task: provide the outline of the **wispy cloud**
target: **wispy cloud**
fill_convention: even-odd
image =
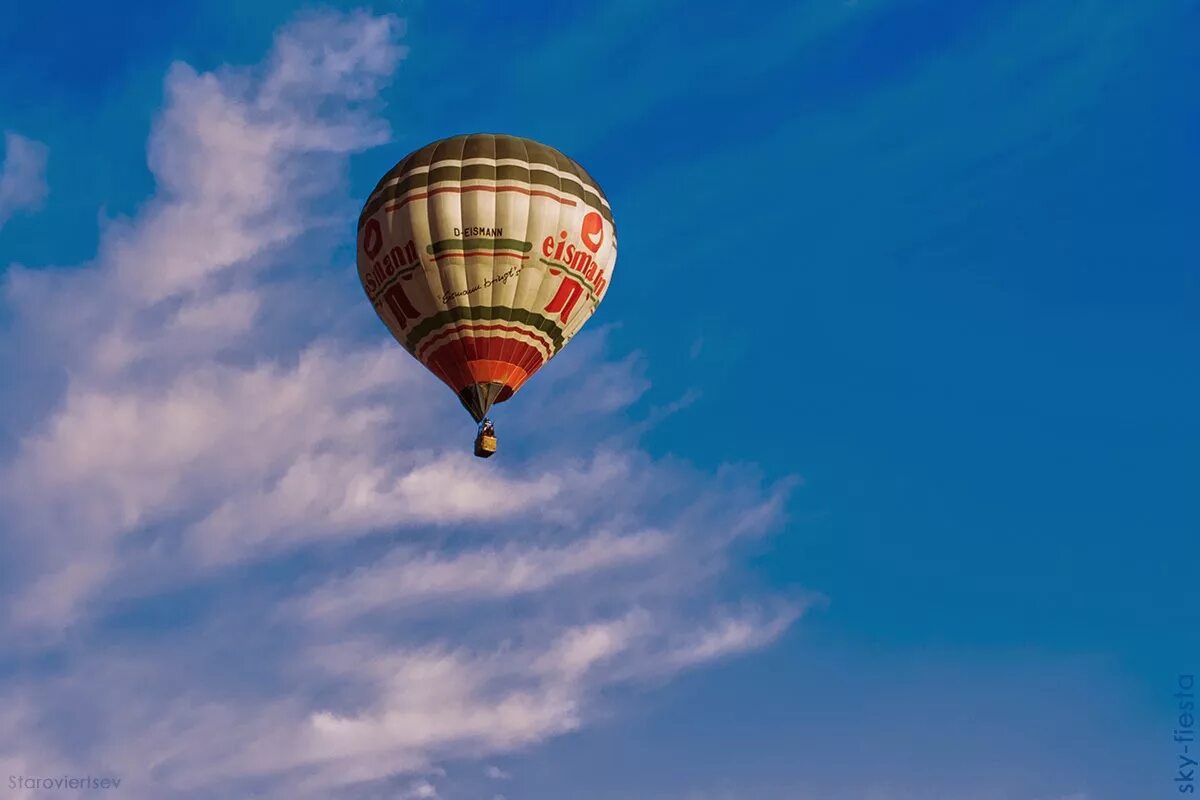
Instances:
[[[417,554],[410,549],[395,549],[380,562],[333,581],[313,593],[305,600],[305,611],[312,619],[340,621],[347,617],[426,602],[446,602],[500,598],[546,590],[567,581],[630,564],[644,562],[665,554],[674,544],[670,537],[657,531],[621,536],[598,534],[555,547],[538,547],[509,543],[501,547],[490,547],[444,555],[436,553]]]
[[[5,133],[5,149],[3,161],[0,165],[0,228],[17,212],[35,210],[41,207],[48,192],[45,173],[48,159],[48,148],[43,144],[10,131]]]
[[[71,542],[72,562],[50,565],[18,612],[50,622],[68,622],[75,605],[115,572],[118,542],[138,529],[172,520],[250,487],[279,482],[284,492],[306,478],[305,467],[332,480],[339,468],[319,462],[318,452],[356,458],[362,441],[384,412],[376,390],[405,384],[395,357],[366,349],[351,353],[317,342],[302,343],[285,364],[256,349],[266,332],[256,318],[287,289],[261,276],[271,268],[285,267],[322,221],[322,204],[339,184],[347,153],[385,141],[388,129],[369,114],[367,104],[403,53],[390,39],[398,23],[390,18],[311,19],[280,32],[272,56],[260,68],[203,74],[177,63],[166,78],[167,101],[150,141],[150,161],[160,190],[137,217],[106,229],[95,265],[85,270],[12,270],[6,295],[25,327],[70,376],[65,392],[40,428],[25,435],[16,458],[2,469],[18,528],[37,541]]]
[[[10,269],[3,295],[26,344],[21,362],[65,376],[41,401],[46,414],[20,435],[0,466],[0,529],[12,569],[0,598],[8,649],[0,692],[0,762],[16,772],[90,765],[123,775],[127,797],[343,797],[439,797],[432,772],[442,758],[487,758],[587,724],[606,689],[662,676],[769,644],[783,634],[805,605],[758,597],[725,606],[714,591],[736,540],[778,527],[791,482],[766,486],[752,470],[730,467],[714,475],[648,456],[620,432],[626,411],[649,390],[641,355],[611,358],[603,332],[582,336],[525,399],[540,411],[511,429],[538,444],[539,459],[480,463],[466,455],[454,401],[400,349],[319,320],[366,317],[350,266],[337,254],[354,207],[343,192],[348,157],[389,139],[374,98],[404,56],[397,19],[323,13],[282,29],[261,65],[202,73],[180,63],[171,68],[148,150],[158,190],[135,217],[106,225],[95,259],[74,269]],[[167,626],[139,623],[164,613],[182,615]],[[579,454],[579,429],[591,444]]]

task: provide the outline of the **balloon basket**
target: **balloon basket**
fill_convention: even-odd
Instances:
[[[474,451],[474,455],[481,458],[488,458],[495,454],[497,447],[497,438],[493,435],[487,435],[481,434],[475,439]]]

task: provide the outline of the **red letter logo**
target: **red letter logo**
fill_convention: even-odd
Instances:
[[[583,243],[592,253],[596,253],[599,249],[603,240],[603,221],[601,215],[593,211],[588,213],[583,219],[580,236]]]
[[[419,313],[407,295],[399,280],[385,292],[383,299],[395,318],[401,330],[406,329],[408,320],[417,318]]]
[[[363,231],[363,239],[362,244],[364,252],[368,258],[373,260],[379,253],[383,245],[383,241],[380,223],[377,219],[371,219],[365,227]]]
[[[579,282],[569,277],[564,277],[556,294],[544,310],[550,313],[558,313],[560,321],[565,324],[569,322],[573,310],[577,302],[583,293],[583,289]],[[560,269],[549,269],[551,275],[558,275],[562,274]]]

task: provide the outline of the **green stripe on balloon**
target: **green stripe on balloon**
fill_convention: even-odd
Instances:
[[[525,325],[548,335],[553,343],[556,352],[563,346],[563,328],[554,321],[545,317],[539,313],[524,309],[490,306],[460,306],[445,310],[423,320],[414,327],[405,338],[405,345],[411,351],[415,352],[424,338],[447,324],[462,321],[492,321],[513,322]]]
[[[584,188],[572,181],[559,178],[557,174],[547,171],[514,166],[498,168],[492,165],[476,165],[467,167],[447,167],[435,169],[431,172],[410,175],[375,195],[365,206],[360,217],[358,227],[360,231],[368,219],[389,203],[402,197],[410,192],[430,187],[433,183],[461,181],[473,179],[469,173],[475,170],[490,170],[497,173],[497,177],[474,176],[480,180],[492,180],[550,188],[579,199],[596,210],[610,225],[614,224],[612,214],[601,200],[601,196]],[[500,173],[507,174],[511,173],[512,177],[505,177]]]
[[[458,239],[442,240],[426,246],[426,252],[430,255],[450,251],[477,250],[516,250],[522,252],[529,252],[532,248],[532,243],[513,239],[474,239]]]

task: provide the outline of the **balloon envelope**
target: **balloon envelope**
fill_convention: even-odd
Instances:
[[[557,150],[529,140],[505,135],[471,134],[439,140],[409,154],[382,178],[366,202],[359,220],[357,260],[361,282],[377,313],[398,341],[455,392],[476,421],[484,419],[493,403],[506,401],[568,342],[597,309],[611,280],[616,256],[616,234],[610,206],[599,186],[580,166]]]

